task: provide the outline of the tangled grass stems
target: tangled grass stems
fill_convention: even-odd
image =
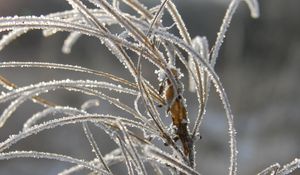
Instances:
[[[4,109],[0,118],[0,127],[4,126],[6,122],[25,101],[32,100],[42,105],[44,109],[34,114],[24,123],[23,130],[0,143],[0,159],[8,159],[24,157],[53,159],[70,162],[76,165],[61,172],[60,175],[66,175],[81,171],[84,167],[90,169],[92,174],[114,174],[110,166],[114,164],[121,164],[126,166],[129,175],[140,174],[144,175],[148,174],[147,167],[150,166],[158,174],[169,172],[173,174],[200,174],[196,170],[195,156],[197,155],[194,148],[204,115],[211,86],[213,84],[223,104],[227,116],[230,153],[229,158],[230,162],[228,174],[233,175],[237,174],[237,144],[233,116],[228,99],[222,84],[214,68],[220,49],[233,16],[240,2],[245,1],[250,9],[251,16],[255,18],[259,16],[259,9],[257,0],[231,0],[225,15],[214,45],[210,47],[206,38],[198,36],[192,39],[176,6],[171,0],[161,0],[161,3],[150,9],[138,0],[88,0],[94,7],[89,9],[82,0],[66,0],[74,9],[42,16],[0,17],[0,32],[7,32],[0,41],[0,50],[17,38],[32,30],[42,29],[45,37],[50,36],[61,31],[70,32],[63,45],[62,49],[63,53],[70,53],[73,45],[77,42],[81,35],[87,35],[99,39],[130,73],[135,81],[128,80],[108,73],[79,66],[39,62],[0,62],[0,68],[15,69],[34,68],[57,70],[64,70],[92,75],[96,80],[75,80],[69,79],[38,83],[20,87],[0,74],[0,83],[8,90],[0,95],[0,103],[10,102],[9,106]],[[68,156],[50,153],[31,151],[20,151],[4,152],[12,145],[34,134],[60,126],[71,125],[82,122],[83,130],[95,156],[94,160],[81,160]],[[79,107],[70,107],[66,105],[59,105],[38,96],[58,89],[63,89],[69,91],[75,91],[96,99],[88,101]],[[185,90],[181,78],[183,73],[178,68],[177,59],[183,64],[189,74],[189,89],[196,94],[199,107],[195,123],[190,123],[186,103],[186,99],[183,94]],[[92,131],[89,127],[90,123],[105,132],[118,147],[110,153],[103,155]],[[100,99],[108,102],[124,112],[129,113],[130,117],[96,114],[90,114],[87,109],[97,105]],[[279,164],[275,164],[262,171],[260,174],[287,174],[299,167],[299,158],[280,169]],[[144,69],[143,64],[144,60],[156,66],[160,88],[156,89],[143,75]],[[178,31],[180,36],[176,36],[168,31],[169,27],[163,26],[164,14],[165,10],[170,14]],[[117,98],[105,93],[104,88],[126,96],[134,96],[133,106],[127,101],[123,102]],[[130,7],[137,12],[137,16],[119,8],[121,3]],[[169,128],[167,123],[162,120],[163,115],[168,115],[173,126]],[[117,34],[112,34],[111,25],[117,25],[121,27]],[[154,139],[164,143],[169,149],[162,149]],[[57,116],[54,120],[48,119],[49,114]],[[129,52],[135,54],[129,57]],[[58,113],[64,117],[58,117]],[[140,99],[144,103],[139,103]],[[161,110],[165,110],[162,115]],[[187,59],[184,55],[188,55]]]

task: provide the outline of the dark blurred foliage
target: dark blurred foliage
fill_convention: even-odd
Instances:
[[[260,19],[252,19],[246,6],[243,2],[233,19],[218,61],[216,68],[230,100],[231,106],[235,116],[235,123],[238,134],[239,160],[239,174],[254,174],[276,162],[284,164],[300,156],[299,126],[300,122],[300,94],[299,90],[300,60],[300,1],[292,0],[260,0],[261,14]],[[60,33],[48,38],[43,38],[40,31],[35,31],[28,34],[15,41],[0,53],[0,61],[35,61],[54,62],[78,65],[109,72],[126,78],[128,75],[122,67],[98,41],[87,37],[82,37],[74,47],[71,55],[65,55],[60,52],[62,43],[66,33]],[[203,174],[223,174],[227,171],[229,154],[226,121],[224,112],[216,94],[212,89],[207,114],[201,130],[203,139],[197,142],[197,169]],[[80,125],[76,127],[67,127],[41,133],[14,146],[9,150],[33,150],[62,153],[80,158],[92,159],[93,155]],[[211,46],[214,41],[229,1],[218,0],[210,1],[187,0],[183,1],[175,0],[184,19],[192,37],[199,35],[208,37]],[[37,15],[60,11],[71,8],[66,2],[59,0],[28,0],[24,1],[10,0],[0,0],[0,15]],[[54,161],[17,159],[19,160],[0,161],[0,174],[6,175],[15,174],[31,175],[38,174],[54,174],[70,165]],[[74,78],[87,78],[87,76],[75,74],[69,72],[42,70],[38,69],[26,70],[2,69],[0,73],[20,86],[41,81],[48,81],[53,79]],[[9,134],[16,133],[22,128],[21,124],[35,111],[42,108],[29,102],[18,110],[4,128],[0,128],[0,135],[1,141],[7,138]],[[59,91],[46,96],[49,99],[72,106],[80,106],[87,98],[79,95]],[[106,135],[95,130],[99,134],[97,139],[104,153],[109,152],[113,146]],[[187,91],[189,115],[192,121],[196,113],[193,98]],[[104,103],[102,107],[113,110],[109,105]],[[8,104],[1,105],[2,110]],[[146,74],[153,75],[152,70]],[[300,174],[297,170],[294,174]],[[96,77],[88,77],[92,79]]]

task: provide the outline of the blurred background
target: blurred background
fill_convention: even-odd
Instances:
[[[300,1],[292,0],[259,0],[261,15],[260,19],[251,19],[246,3],[242,3],[234,17],[217,62],[216,69],[227,92],[235,119],[235,124],[238,135],[238,174],[255,174],[273,163],[277,162],[283,165],[300,156],[300,93],[299,89],[300,83]],[[82,66],[112,73],[131,80],[117,60],[103,47],[97,39],[83,36],[75,45],[70,55],[64,55],[60,50],[67,33],[59,33],[45,39],[39,30],[27,34],[12,43],[0,52],[0,61],[36,61],[62,63]],[[212,89],[210,96],[208,108],[201,130],[202,139],[197,142],[197,170],[205,175],[227,174],[229,163],[228,159],[229,155],[227,129],[227,123],[223,108],[216,94]],[[60,153],[83,159],[90,159],[94,158],[82,129],[81,125],[58,128],[40,133],[22,141],[10,148],[10,150],[33,150]],[[212,46],[229,2],[228,0],[174,0],[183,18],[192,37],[199,35],[207,37]],[[72,8],[63,0],[0,0],[0,16],[29,15],[39,15]],[[40,175],[38,174],[49,175],[56,174],[71,164],[54,161],[26,159],[14,159],[7,161],[0,161],[0,175]],[[83,78],[96,79],[87,75],[62,71],[35,69],[7,69],[1,68],[0,74],[20,86],[24,86],[41,81],[59,80],[69,78],[79,79]],[[22,128],[22,124],[34,113],[42,109],[39,105],[33,105],[32,102],[27,102],[18,109],[4,127],[0,129],[0,141],[4,140],[11,134],[18,133]],[[89,98],[79,94],[62,91],[57,91],[44,97],[58,103],[78,107]],[[94,134],[104,154],[110,152],[115,145],[111,145],[109,137],[95,128],[91,128],[96,132]],[[195,100],[192,93],[186,92],[189,114],[192,122],[196,112]],[[111,105],[101,102],[101,110],[109,111],[116,111]],[[153,82],[156,78],[153,69],[146,73]],[[10,103],[0,105],[1,112]],[[147,3],[159,4],[159,1],[147,1]],[[100,109],[94,108],[90,111],[95,112]],[[300,174],[299,170],[292,174]]]

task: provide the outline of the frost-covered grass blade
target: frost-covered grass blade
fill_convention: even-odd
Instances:
[[[16,85],[13,80],[8,79],[0,74],[0,83],[5,89],[0,96],[0,103],[8,103],[0,115],[0,130],[9,118],[15,115],[15,111],[24,103],[29,100],[42,104],[42,110],[33,113],[23,124],[23,129],[18,133],[9,137],[0,143],[0,159],[25,158],[40,158],[53,159],[73,163],[73,167],[61,171],[60,175],[69,175],[75,173],[79,173],[84,169],[89,169],[91,174],[113,174],[112,165],[123,165],[129,175],[139,174],[146,175],[149,167],[159,174],[164,174],[166,169],[172,174],[189,175],[201,174],[197,170],[195,145],[204,117],[207,105],[211,84],[214,86],[224,107],[228,124],[229,146],[230,150],[228,175],[237,175],[237,149],[236,130],[234,126],[234,120],[229,101],[219,76],[214,69],[223,42],[233,16],[241,1],[245,1],[249,8],[252,17],[256,19],[259,15],[259,6],[257,0],[231,0],[215,42],[211,47],[205,36],[192,38],[173,0],[162,0],[153,7],[149,7],[138,0],[90,0],[86,1],[78,0],[65,0],[73,9],[41,16],[24,16],[0,17],[0,32],[6,32],[0,41],[0,50],[22,35],[32,30],[42,30],[44,36],[48,37],[59,32],[69,32],[68,37],[62,43],[62,52],[69,54],[72,50],[73,45],[84,35],[97,38],[118,60],[132,76],[123,78],[110,73],[69,64],[64,64],[40,62],[0,62],[0,69],[24,69],[37,68],[41,71],[47,69],[57,73],[62,70],[84,74],[91,78],[78,80],[70,78],[62,80],[58,78],[52,81]],[[90,150],[94,153],[92,160],[82,160],[61,154],[31,151],[14,151],[6,152],[11,146],[32,135],[48,130],[75,124],[81,124]],[[55,94],[58,89],[75,92],[90,99],[81,106],[59,105],[39,96],[50,92]],[[184,80],[179,77],[188,72],[189,89],[197,96],[198,113],[191,124],[186,101],[191,100],[185,97]],[[299,167],[299,158],[282,168],[277,164],[271,166],[260,173],[261,175],[270,173],[283,175],[290,173]],[[106,133],[117,147],[106,154],[101,151],[101,143],[96,142],[98,134],[89,128],[94,126],[98,132]],[[100,99],[119,109],[124,115],[115,115],[99,113],[88,113],[90,107],[101,108],[98,104]],[[155,72],[159,75],[156,84],[160,84],[160,88],[156,88],[146,76],[146,72]],[[174,24],[170,26],[164,26],[165,12],[169,13]],[[173,35],[170,30],[174,25],[180,36]],[[130,97],[131,101],[117,98],[121,95]],[[150,71],[147,63],[151,63],[153,66]],[[170,116],[166,121],[161,118],[165,116]],[[180,64],[184,66],[184,70],[179,70]],[[128,6],[134,13],[122,6]],[[120,27],[116,33],[115,26]]]

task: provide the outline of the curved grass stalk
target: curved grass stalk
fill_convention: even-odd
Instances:
[[[223,21],[219,31],[217,35],[217,38],[213,47],[211,56],[210,60],[212,67],[214,67],[216,62],[217,56],[218,58],[219,51],[222,45],[224,38],[233,16],[241,0],[232,0],[229,6],[223,19]],[[250,8],[252,17],[257,18],[259,15],[259,9],[258,4],[256,0],[245,0]]]
[[[152,48],[151,42],[149,40],[144,33],[137,28],[124,16],[123,16],[111,6],[108,2],[101,0],[92,0],[94,1],[90,1],[95,4],[97,7],[102,8],[108,13],[106,14],[111,14],[117,21],[125,27],[127,31],[128,31],[140,42],[144,44],[148,48]]]
[[[198,100],[200,104],[197,117],[192,131],[192,138],[195,138],[196,135],[199,130],[200,127],[204,116],[206,107],[206,103],[208,99],[208,78],[207,73],[203,70],[202,65],[200,65],[193,61],[194,62],[191,62],[195,68],[195,70],[197,73],[197,78],[195,82],[199,81],[199,85],[201,89],[198,89]],[[199,54],[203,59],[208,60],[209,60],[209,54],[208,43],[205,37],[199,38],[201,37],[195,37],[192,42],[193,46],[193,47]]]
[[[70,22],[77,22],[78,20],[78,12],[75,10],[68,10],[70,11],[59,12],[51,14],[44,16],[46,17],[54,19],[59,19]],[[0,41],[0,50],[1,50],[7,45],[17,38],[24,34],[28,32],[29,29],[23,28],[25,29],[19,28],[21,29],[16,29],[3,36]],[[91,13],[96,13],[99,20],[100,18],[102,22],[107,21],[108,24],[109,22],[111,18],[110,18],[107,20],[107,15],[105,16],[102,10],[97,10],[99,9],[95,10],[90,10]],[[58,30],[50,29],[44,29],[43,33],[45,37],[46,36],[49,36],[56,33],[57,31]],[[69,43],[71,43],[75,41],[70,42],[69,40]],[[73,33],[77,33],[79,32],[75,32]]]
[[[72,108],[67,106],[56,106],[54,107],[50,107],[43,110],[33,115],[23,124],[23,131],[24,131],[33,126],[37,124],[40,120],[45,118],[46,117],[50,114],[55,114],[59,113],[69,115],[76,115],[84,113],[85,112],[76,108]],[[85,114],[87,114],[86,112]]]
[[[129,175],[134,175],[133,165],[132,164],[129,157],[129,152],[127,152],[125,146],[122,141],[120,137],[117,137],[119,142],[120,147],[122,151],[123,156],[125,160],[125,164],[127,168],[128,172]]]
[[[134,108],[136,112],[140,115],[142,115],[142,113],[140,111],[138,103],[141,97],[141,93],[138,93],[138,94],[135,100],[134,101]]]
[[[127,80],[111,74],[97,70],[87,68],[75,65],[61,64],[56,63],[40,62],[0,62],[0,68],[12,68],[16,67],[23,68],[40,68],[53,69],[66,70],[76,72],[80,72],[94,75],[109,79],[128,86],[136,88],[136,86],[135,84],[130,82]]]
[[[14,84],[4,77],[0,75],[0,84],[5,88],[9,90],[12,90],[17,88],[17,85]],[[40,97],[35,96],[32,100],[35,102],[36,102],[44,106],[54,107],[57,105],[53,103]]]
[[[278,163],[276,163],[268,167],[256,175],[272,175],[276,174],[276,173],[280,167],[280,164]]]
[[[162,67],[166,64],[162,54],[150,41],[148,37],[138,28],[131,22],[125,17],[127,16],[122,16],[118,11],[114,10],[110,4],[105,1],[93,0],[95,1],[92,1],[96,6],[104,8],[104,9],[107,13],[112,15],[118,22],[120,24],[125,27],[127,31],[133,35],[138,41],[140,46],[142,46],[141,45],[145,47],[149,50],[151,54],[150,55],[149,60],[151,60],[159,66]],[[136,79],[136,74],[135,77]]]
[[[24,29],[28,30],[41,29],[47,29],[52,28],[58,31],[79,32],[83,33],[83,34],[96,36],[100,38],[104,36],[95,28],[80,24],[73,23],[67,22],[63,20],[50,18],[46,17],[26,16],[24,17],[1,17],[0,20],[0,32],[5,31],[17,29]]]
[[[121,148],[117,148],[104,156],[103,158],[109,167],[113,165],[124,161],[123,155],[122,157],[121,155],[122,153]],[[84,167],[80,165],[76,165],[74,166],[69,168],[57,174],[60,175],[70,175],[74,173],[78,172],[84,169]],[[94,160],[89,162],[91,164],[95,164],[99,163],[99,160],[95,159]]]
[[[106,38],[107,42],[106,44],[117,57],[118,58],[127,65],[127,67],[134,76],[134,69],[131,62],[129,58],[125,53],[122,48],[116,46],[112,41],[126,47],[132,48],[134,50],[139,50],[138,48],[134,48],[131,44],[126,41],[119,38],[109,33],[100,33],[97,29],[82,25],[65,22],[62,20],[54,19],[43,17],[37,17],[31,16],[29,17],[18,17],[0,18],[0,32],[3,31],[12,30],[18,28],[22,28],[22,29],[26,28],[27,30],[40,29],[45,29],[52,28],[59,31],[79,32],[87,35],[91,35],[101,39]]]
[[[7,139],[4,141],[0,143],[0,152],[2,152],[7,149],[12,145],[25,138],[26,138],[31,135],[36,134],[42,131],[50,129],[54,129],[55,127],[78,123],[86,122],[90,122],[95,123],[99,122],[104,125],[112,126],[116,126],[116,121],[120,121],[126,126],[128,126],[146,130],[151,133],[156,134],[156,132],[149,128],[144,126],[143,124],[138,122],[122,118],[123,117],[114,116],[110,115],[92,114],[87,114],[85,115],[77,115],[69,117],[65,117],[48,121],[41,124],[35,125],[31,127],[24,131],[22,131],[18,134],[16,135],[12,135]]]
[[[144,165],[139,155],[138,151],[133,144],[133,142],[128,133],[128,131],[126,127],[121,123],[123,122],[118,122],[119,127],[123,134],[125,139],[124,139],[128,146],[130,152],[131,152],[133,160],[134,160],[136,165],[137,165],[138,173],[139,174],[143,175],[147,175],[147,173]]]
[[[147,8],[148,7],[145,7],[142,3],[137,0],[121,0],[125,3],[131,7],[137,12],[147,19],[152,19],[153,17],[152,15]]]
[[[300,169],[300,159],[298,158],[296,158],[296,159],[289,163],[283,166],[284,167],[275,174],[277,175],[286,175],[290,174],[297,169]]]
[[[262,171],[257,174],[258,175],[270,175],[268,174],[275,175],[286,175],[290,174],[297,169],[300,169],[300,159],[298,158],[296,158],[296,159],[289,163],[285,165],[281,168],[280,164],[278,163],[276,163],[268,167]]]
[[[70,33],[68,37],[64,40],[64,43],[62,48],[62,52],[66,54],[72,53],[71,52],[71,50],[73,46],[80,37],[81,35],[81,33],[77,32],[74,32]]]
[[[178,27],[179,32],[182,37],[184,41],[191,45],[192,43],[192,41],[188,31],[182,18],[176,7],[176,6],[172,1],[168,1],[167,4],[167,9],[171,15],[173,19],[174,23],[175,22],[177,29]]]
[[[128,48],[135,52],[139,53],[141,49],[137,46],[108,32],[104,33],[99,32],[96,28],[85,25],[68,22],[59,19],[55,19],[44,17],[27,16],[25,17],[12,17],[0,18],[0,32],[12,30],[17,29],[31,30],[42,29],[51,29],[58,31],[79,32],[88,36],[93,36],[100,39],[100,40],[109,41],[106,45],[110,48],[113,53],[120,59],[123,64],[125,60],[127,68],[131,70],[131,73],[135,74],[134,67],[131,62],[128,56],[124,55],[125,51],[118,46],[116,51],[116,43],[126,48]],[[145,55],[149,55],[148,53]]]
[[[100,81],[90,80],[74,80],[67,79],[65,80],[44,82],[41,82],[36,84],[18,88],[12,91],[7,93],[0,96],[0,103],[10,100],[22,95],[24,93],[37,89],[49,89],[47,90],[65,87],[66,88],[86,87],[93,88],[102,88],[114,91],[119,93],[123,93],[133,95],[138,95],[137,91],[130,89],[122,87],[122,86]]]
[[[173,157],[174,156],[168,155],[168,154],[153,146],[146,146],[145,149],[145,151],[150,158],[151,156],[151,162],[159,163],[159,164],[164,166],[166,165],[170,166],[183,173],[190,175],[198,175],[200,174],[188,166],[182,163]]]
[[[15,29],[17,30],[14,30],[3,36],[2,37],[0,41],[0,51],[7,45],[17,38],[23,34],[27,33],[27,30],[19,29]]]
[[[136,111],[132,108],[123,103],[121,103],[118,99],[110,97],[98,91],[86,88],[74,88],[85,93],[86,93],[94,95],[99,97],[105,100],[106,100],[114,105],[120,109],[127,112],[131,114],[136,118],[144,122],[147,121],[147,118],[142,115],[141,115]]]
[[[260,16],[259,5],[258,1],[256,0],[244,0],[247,4],[250,10],[251,16],[253,18],[258,18]]]
[[[18,107],[19,106],[25,101],[28,99],[30,99],[37,94],[38,91],[41,91],[38,89],[36,90],[34,90],[30,92],[26,93],[26,96],[21,96],[17,98],[17,99],[10,103],[10,105],[6,108],[5,109],[1,115],[0,118],[0,128],[3,127],[7,120],[9,119],[13,112],[15,112],[15,111]]]
[[[66,0],[74,9],[79,11],[86,20],[88,22],[92,25],[99,29],[99,31],[106,32],[107,32],[107,30],[99,21],[93,14],[89,12],[88,8],[79,0]]]
[[[0,160],[7,160],[17,158],[29,158],[42,159],[40,158],[47,159],[57,160],[60,161],[67,162],[79,165],[102,174],[112,174],[91,164],[90,163],[83,160],[76,159],[69,156],[62,155],[53,153],[40,152],[32,151],[12,151],[14,152],[0,153]]]
[[[122,110],[123,110],[131,114],[135,117],[143,121],[147,121],[147,119],[143,116],[139,115],[135,110],[129,107],[123,103],[119,102],[119,100],[108,96],[98,91],[90,89],[91,88],[86,88],[79,86],[76,85],[72,83],[71,84],[64,82],[56,83],[49,82],[51,83],[44,83],[41,85],[36,86],[35,88],[29,87],[29,91],[27,88],[25,92],[19,92],[18,89],[13,92],[0,96],[0,100],[5,101],[9,100],[7,99],[15,98],[15,96],[20,96],[15,100],[5,109],[0,118],[0,126],[4,125],[6,121],[17,108],[20,105],[27,100],[32,98],[34,96],[39,95],[42,93],[46,93],[51,90],[55,90],[59,88],[66,88],[64,89],[79,91],[85,94],[92,95],[99,97],[111,103]],[[86,84],[84,85],[88,85],[84,87],[88,87],[90,85]]]
[[[94,107],[98,107],[100,104],[99,100],[95,99],[91,99],[86,101],[81,105],[81,109],[85,111],[89,109],[90,108]]]
[[[109,33],[109,32],[98,20],[93,14],[89,13],[88,8],[84,5],[83,5],[81,1],[77,0],[67,0],[72,6],[73,8],[78,10],[87,21],[88,22],[95,26],[101,31],[105,33]],[[127,67],[127,68],[132,75],[135,76],[134,71],[135,73],[133,64],[124,50],[120,47],[116,45],[116,44],[109,40],[105,39],[104,41],[106,46],[110,49],[113,54],[119,59],[121,63],[125,64]],[[101,2],[102,2],[109,7],[109,4],[105,4],[102,0]],[[94,3],[93,1],[90,2]],[[98,5],[97,2],[96,5]]]
[[[137,118],[139,118],[143,120],[145,120],[141,114],[135,111],[126,105],[118,101],[120,100],[113,98],[112,98],[97,91],[89,89],[80,88],[80,90],[77,86],[77,90],[75,91],[80,91],[86,94],[90,95],[92,94],[101,98],[108,101],[121,109],[130,113]],[[35,96],[31,98],[35,101],[36,100],[41,104],[47,107],[53,107],[51,108],[47,110],[47,109],[37,114],[37,116],[35,116],[35,115],[28,120],[24,125],[25,129],[27,124],[28,125],[29,125],[35,122],[47,114],[52,111],[57,111],[56,107],[60,108],[58,110],[62,110],[61,108],[65,108],[63,110],[68,110],[64,112],[69,112],[73,113],[76,112],[76,109],[72,109],[68,107],[60,107],[53,103],[41,98]],[[16,86],[10,82],[6,82],[7,85],[13,88],[16,88]],[[8,110],[4,116],[7,116],[2,119],[2,120],[6,121],[9,116],[5,115],[8,113],[11,113],[10,114],[14,111],[10,112],[7,112],[10,110]],[[13,104],[15,105],[10,108],[13,110],[17,109],[16,108],[16,104]],[[19,102],[18,100],[18,105],[22,103],[24,100],[23,98],[22,102]],[[77,110],[77,113],[81,113],[81,111]],[[73,87],[73,90],[75,90],[76,88]],[[5,78],[4,81],[7,81]],[[46,92],[49,90],[45,90]],[[0,77],[1,79],[1,75]]]
[[[92,149],[96,156],[99,161],[101,161],[101,162],[106,170],[107,171],[111,174],[111,171],[107,164],[104,160],[100,150],[93,136],[92,132],[91,132],[87,122],[83,122],[82,124],[83,126],[84,132],[92,148]]]
[[[89,127],[87,122],[83,122],[82,124],[84,132],[92,148],[92,151],[95,153],[96,157],[102,164],[107,171],[112,174],[110,169],[106,162],[105,161],[99,148],[97,142],[96,142],[92,133]],[[82,103],[81,109],[86,110],[91,107],[94,106],[99,106],[99,101],[97,100],[88,100],[90,101],[86,101],[83,105]]]
[[[175,53],[175,49],[173,44],[165,42],[162,42],[162,46],[163,45],[166,52],[166,53],[168,60],[168,64],[174,66],[175,66],[176,62]]]

